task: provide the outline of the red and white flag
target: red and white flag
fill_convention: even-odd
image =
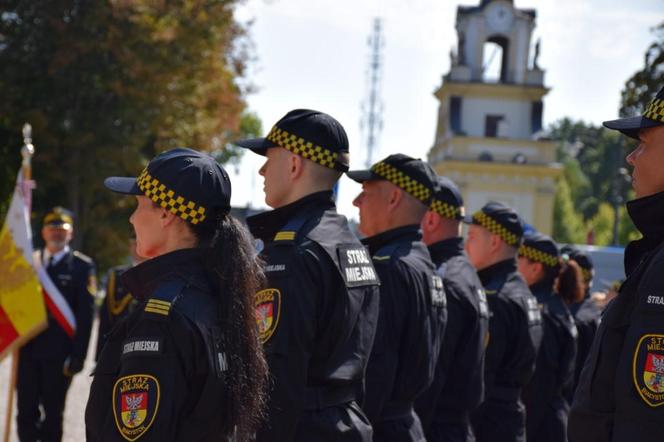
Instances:
[[[61,292],[53,282],[43,266],[39,252],[34,252],[34,264],[41,286],[47,308],[51,315],[67,334],[70,338],[74,336],[76,329],[76,321],[73,312]]]

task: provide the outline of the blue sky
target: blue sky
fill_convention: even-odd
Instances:
[[[479,1],[412,0],[408,1],[388,0],[247,0],[236,13],[240,21],[252,20],[251,32],[256,59],[248,73],[257,91],[248,97],[249,108],[259,115],[266,131],[289,110],[296,108],[311,108],[330,113],[343,124],[348,133],[351,146],[351,167],[361,168],[365,160],[365,150],[360,129],[361,105],[367,90],[366,74],[368,63],[367,39],[371,30],[373,17],[380,16],[383,20],[385,42],[381,96],[384,104],[383,125],[376,160],[398,151],[423,159],[433,143],[438,103],[432,92],[441,84],[441,76],[449,71],[449,49],[456,45],[455,16],[458,5],[478,5]],[[620,92],[626,79],[643,65],[644,52],[655,36],[649,30],[664,19],[664,2],[660,0],[515,0],[516,8],[536,8],[538,16],[532,44],[541,37],[540,67],[546,70],[545,83],[552,91],[544,98],[544,120],[547,125],[565,116],[598,124],[617,116]],[[264,207],[261,176],[256,175],[263,158],[248,152],[237,167],[230,167],[234,182],[233,205],[240,206]],[[361,187],[344,177],[340,187],[339,210],[351,218],[357,218],[357,211],[350,203]]]

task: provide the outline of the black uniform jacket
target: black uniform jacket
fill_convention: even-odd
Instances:
[[[336,212],[331,192],[317,192],[283,207],[246,219],[252,234],[265,245],[262,255],[266,263],[268,287],[257,294],[256,304],[260,335],[265,345],[272,386],[268,403],[268,420],[259,432],[258,439],[287,441],[297,439],[320,440],[319,426],[328,434],[340,431],[335,438],[340,438],[344,424],[338,424],[330,416],[315,418],[311,414],[330,407],[349,406],[361,389],[364,373],[374,337],[378,313],[378,279],[367,251],[350,230],[346,218]],[[370,430],[364,416],[360,416],[364,427],[370,438]],[[361,413],[355,404],[353,413]],[[357,428],[348,431],[363,432]]]
[[[484,286],[491,314],[489,325],[489,342],[486,350],[485,363],[485,399],[517,401],[522,389],[529,380],[534,372],[537,354],[542,338],[541,316],[537,302],[529,290],[524,280],[518,272],[515,259],[508,259],[481,270],[478,274]]]
[[[106,284],[106,292],[104,300],[99,310],[99,328],[96,355],[96,359],[99,358],[105,342],[106,336],[119,321],[130,314],[138,306],[138,302],[124,287],[121,283],[120,278],[122,274],[133,266],[127,264],[111,268],[108,272],[108,276]]]
[[[94,298],[96,290],[94,263],[90,258],[76,251],[70,251],[53,265],[47,268],[47,272],[53,282],[60,291],[73,313],[76,323],[76,330],[73,337],[69,337],[48,310],[48,328],[21,348],[21,352],[29,352],[33,358],[44,359],[58,359],[63,360],[70,356],[73,366],[81,366],[86,358],[92,323],[94,304]]]
[[[664,416],[664,192],[631,201],[627,205],[627,211],[644,238],[628,244],[625,255],[625,271],[627,278],[620,288],[619,294],[606,308],[581,377],[575,396],[570,417],[568,434],[571,442],[602,441],[620,442],[625,441],[651,442],[664,440],[662,425]]]
[[[464,251],[462,238],[453,238],[430,245],[428,248],[438,273],[442,277],[447,300],[447,324],[433,382],[417,401],[416,410],[426,433],[431,423],[437,421],[462,423],[467,420],[468,414],[481,403],[484,393],[484,352],[488,337],[489,313],[486,297],[484,290],[475,270]]]
[[[421,238],[418,227],[414,225],[390,230],[363,240],[369,247],[376,269],[381,280],[380,313],[376,338],[367,370],[366,383],[366,393],[363,403],[363,407],[373,425],[411,412],[416,397],[424,391],[432,382],[444,333],[446,318],[446,300],[441,278],[437,275],[429,253]]]
[[[535,371],[524,392],[524,401],[527,412],[527,420],[528,440],[565,440],[563,439],[546,439],[553,436],[545,434],[550,431],[552,425],[556,425],[564,439],[564,422],[557,419],[557,414],[567,415],[568,406],[563,394],[573,381],[574,370],[576,358],[577,332],[573,317],[560,297],[553,292],[552,281],[538,283],[530,287],[531,291],[536,298],[541,309],[542,317],[543,339],[538,353]]]
[[[221,345],[222,337],[217,324],[219,315],[216,298],[220,292],[213,289],[205,274],[200,249],[181,249],[144,262],[122,274],[122,283],[140,303],[140,307],[116,325],[110,333],[95,370],[85,415],[87,441],[218,441],[229,432],[225,409],[227,357]]]
[[[577,353],[574,372],[574,379],[572,384],[568,387],[565,396],[571,405],[574,395],[574,393],[578,384],[581,372],[591,348],[600,320],[601,314],[601,310],[595,302],[590,297],[589,289],[585,297],[582,301],[570,305],[569,309],[574,319],[578,331],[577,346]]]

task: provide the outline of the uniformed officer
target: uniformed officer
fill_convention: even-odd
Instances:
[[[580,268],[582,273],[584,292],[583,298],[579,301],[573,302],[568,305],[570,311],[573,316],[578,333],[577,344],[577,354],[574,372],[574,379],[572,384],[568,387],[565,395],[567,399],[568,403],[572,403],[573,397],[580,378],[581,371],[588,355],[596,332],[599,325],[601,314],[601,310],[598,305],[592,297],[590,291],[594,276],[594,266],[591,256],[572,245],[566,245],[560,251],[561,255],[566,256],[569,261],[577,264]]]
[[[366,390],[363,406],[374,428],[374,441],[424,441],[424,436],[420,421],[413,409],[415,400],[432,382],[443,336],[446,318],[446,299],[441,276],[437,274],[419,230],[419,225],[431,201],[435,174],[428,164],[403,154],[393,154],[373,165],[369,170],[347,172],[350,178],[362,183],[363,190],[353,202],[359,209],[360,220],[359,231],[367,236],[362,242],[368,246],[381,281],[380,310],[376,338],[367,369]]]
[[[116,192],[136,196],[137,206],[130,219],[136,233],[137,253],[148,260],[122,273],[121,284],[140,302],[140,307],[132,312],[111,331],[97,363],[85,414],[87,441],[189,441],[251,440],[261,413],[267,369],[258,339],[253,304],[254,293],[265,282],[248,233],[230,214],[231,183],[225,170],[209,155],[188,148],[177,148],[155,156],[137,178],[112,177],[105,180],[106,187]]]
[[[345,131],[339,122],[327,114],[312,110],[298,109],[290,112],[277,122],[265,138],[241,141],[236,143],[268,158],[259,173],[264,177],[265,202],[275,210],[247,218],[251,232],[264,247],[261,254],[267,265],[268,287],[256,295],[256,308],[261,340],[265,346],[270,371],[271,391],[268,403],[268,417],[257,436],[257,441],[371,441],[371,426],[356,401],[357,392],[361,391],[364,373],[374,337],[378,311],[378,279],[367,251],[351,231],[346,218],[336,212],[332,191],[342,172],[348,169],[349,147]]]
[[[571,413],[568,433],[571,442],[596,441],[661,441],[664,416],[664,297],[664,230],[662,222],[664,214],[664,93],[664,87],[651,102],[641,116],[604,122],[605,126],[638,140],[639,144],[627,157],[627,162],[633,167],[632,182],[636,199],[627,203],[627,211],[643,238],[629,244],[625,252],[625,269],[627,278],[620,288],[619,294],[605,310],[577,388]]]
[[[576,263],[561,262],[556,244],[547,236],[534,231],[525,234],[523,243],[519,249],[518,268],[536,299],[541,310],[543,334],[542,344],[538,354],[535,372],[525,389],[523,397],[526,408],[526,430],[528,440],[540,442],[565,442],[569,409],[569,405],[564,396],[565,389],[573,382],[574,368],[576,360],[577,332],[573,318],[566,305],[565,299],[581,299],[584,293],[581,272]]]
[[[136,241],[132,238],[129,242],[129,251],[131,255],[131,263],[113,267],[109,269],[106,283],[106,287],[104,300],[99,310],[99,323],[97,339],[96,359],[98,360],[106,340],[106,336],[119,321],[127,316],[139,306],[139,301],[129,293],[120,282],[120,276],[125,272],[137,264],[145,260],[136,254]]]
[[[523,237],[523,224],[514,210],[500,203],[490,202],[466,220],[470,224],[465,247],[471,261],[477,269],[486,293],[490,311],[489,338],[485,359],[485,400],[472,416],[473,428],[478,441],[502,442],[506,441],[525,442],[525,411],[521,398],[522,390],[534,372],[537,353],[542,338],[541,319],[537,303],[517,269],[517,252]]]
[[[48,328],[20,349],[17,385],[17,425],[19,440],[24,441],[60,441],[62,436],[62,421],[66,395],[73,376],[82,370],[87,352],[92,322],[94,298],[96,288],[94,263],[90,258],[77,251],[73,251],[69,245],[74,232],[73,213],[61,207],[54,207],[44,218],[41,234],[46,246],[37,253],[37,261],[41,262],[53,282],[64,298],[76,321],[75,332],[67,325],[58,321],[60,310],[48,303]]]
[[[438,177],[431,204],[421,223],[422,234],[438,273],[442,278],[447,300],[448,321],[433,383],[416,401],[416,411],[423,425],[428,442],[463,442],[475,440],[470,423],[470,413],[482,402],[484,394],[484,352],[488,337],[489,312],[484,290],[475,270],[465,254],[460,222],[464,215],[464,206],[460,192],[452,181],[444,177]]]

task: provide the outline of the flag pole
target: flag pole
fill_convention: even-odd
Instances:
[[[28,213],[31,213],[31,192],[34,187],[34,181],[32,181],[31,164],[31,160],[34,153],[34,147],[32,144],[32,129],[30,124],[25,123],[22,129],[24,144],[21,149],[22,161],[22,180],[17,185],[21,186],[23,197],[28,209]],[[3,442],[9,442],[13,414],[14,392],[16,387],[18,371],[19,353],[18,347],[12,351],[12,360],[8,395],[7,400]]]

